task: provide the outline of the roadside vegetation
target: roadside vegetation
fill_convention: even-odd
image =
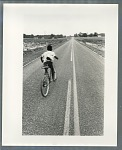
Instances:
[[[47,44],[52,44],[53,48],[54,49],[60,46],[65,43],[68,39],[64,37],[63,38],[53,39],[48,39],[40,38],[42,39],[38,38],[40,39],[36,38],[23,38],[23,65],[27,65],[26,64],[40,56],[41,56],[41,55],[46,49]]]
[[[53,48],[54,49],[55,49],[63,44],[71,38],[71,36],[67,37],[66,36],[61,34],[57,35],[52,34],[48,35],[32,35],[34,34],[29,35],[23,34],[23,65],[25,65],[35,59],[39,57],[46,49],[46,47],[48,44],[52,44]],[[80,43],[83,45],[84,45],[92,50],[103,57],[104,57],[105,53],[105,34],[103,33],[96,33],[98,32],[90,33],[81,33],[82,32],[74,34],[75,39]]]
[[[76,40],[83,45],[84,45],[89,48],[93,51],[102,56],[103,58],[105,55],[105,37],[100,37],[94,36],[96,37],[75,37]]]
[[[105,33],[96,33],[98,32],[90,33],[85,33],[79,32],[81,33],[76,33],[75,32],[74,37],[105,37]]]

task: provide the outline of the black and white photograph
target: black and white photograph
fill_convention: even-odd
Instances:
[[[28,146],[35,145],[40,146],[45,145],[64,146],[79,146],[96,145],[100,146],[117,145],[117,82],[118,38],[118,4],[4,4],[4,27],[3,31],[4,43],[4,69],[3,74],[5,74],[3,84],[4,82],[3,99],[3,133],[2,140],[4,145],[23,145]],[[12,128],[16,132],[12,133]],[[10,75],[6,76],[7,71]]]
[[[104,31],[103,21],[98,14],[98,19],[94,14],[94,9],[101,9],[95,7],[85,8],[70,6],[51,6],[39,7],[37,8],[32,6],[25,10],[25,19],[27,23],[25,25],[23,39],[23,103],[22,130],[24,135],[84,135],[103,135],[104,121],[104,71],[105,35]],[[99,21],[99,25],[97,27],[95,23]],[[51,68],[51,74],[47,67]],[[100,10],[97,12],[102,15]]]

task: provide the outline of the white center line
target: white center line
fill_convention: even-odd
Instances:
[[[71,62],[72,60],[72,49],[71,51]]]
[[[71,94],[71,80],[68,81],[68,85],[67,98],[66,106],[65,119],[64,130],[64,134],[62,135],[69,135],[69,131],[70,117],[70,108]]]
[[[74,98],[74,135],[80,135],[79,118],[78,106],[77,91],[76,78],[75,65],[74,50],[75,49],[72,49],[73,61],[73,84]]]

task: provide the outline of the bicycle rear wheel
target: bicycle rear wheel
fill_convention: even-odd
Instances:
[[[46,76],[45,76],[41,83],[41,92],[43,97],[46,97],[48,95],[49,89],[49,78]]]

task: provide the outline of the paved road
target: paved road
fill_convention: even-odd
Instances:
[[[40,82],[43,77],[43,71],[41,68],[41,63],[39,59],[37,59],[23,69],[23,112],[22,116],[23,116],[22,120],[23,128],[23,135],[82,135],[80,136],[89,135],[103,135],[104,115],[104,62],[103,58],[96,54],[91,51],[91,50],[80,44],[72,38],[72,39],[60,47],[55,50],[56,55],[59,57],[59,60],[55,60],[55,67],[57,71],[57,81],[50,84],[50,90],[49,94],[46,98],[42,97],[40,90]]]

